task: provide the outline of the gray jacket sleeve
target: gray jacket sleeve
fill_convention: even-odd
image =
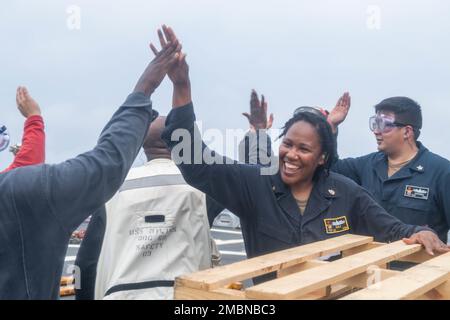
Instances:
[[[79,226],[87,217],[98,209],[114,195],[123,182],[141,147],[152,119],[152,111],[150,99],[142,93],[134,93],[129,95],[125,102],[116,112],[103,130],[95,148],[90,151],[57,165],[45,166],[42,178],[43,189],[49,205],[50,210],[66,231],[71,232]]]

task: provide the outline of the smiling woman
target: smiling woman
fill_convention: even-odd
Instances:
[[[328,173],[329,168],[333,162],[334,152],[333,138],[331,129],[325,119],[311,112],[298,112],[286,124],[280,137],[283,137],[279,150],[279,162],[280,172],[282,179],[285,184],[289,185],[294,196],[297,200],[305,202],[309,199],[313,184],[313,179],[319,177],[322,172]]]

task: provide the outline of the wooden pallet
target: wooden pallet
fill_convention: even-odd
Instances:
[[[434,257],[427,255],[420,245],[407,245],[400,241],[387,244],[374,242],[372,237],[352,235],[346,235],[265,255],[239,262],[178,277],[175,283],[175,299],[185,300],[206,299],[218,300],[229,299],[233,300],[270,299],[338,299],[450,299],[450,253]],[[272,272],[277,272],[277,278],[245,289],[238,290],[230,288],[239,288],[235,283]],[[402,272],[386,269],[386,264],[396,260],[419,263],[418,265]],[[344,257],[331,263],[318,259],[340,251]]]
[[[72,276],[65,276],[67,277],[62,277],[60,283],[60,296],[63,297],[71,296],[75,295],[74,279]]]

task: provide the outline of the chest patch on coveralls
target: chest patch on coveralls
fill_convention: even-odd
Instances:
[[[404,196],[407,197],[425,200],[427,200],[429,196],[429,188],[407,185],[405,189],[405,191]]]
[[[342,232],[347,231],[350,229],[348,223],[346,215],[341,217],[326,219],[324,219],[325,228],[327,234],[333,234]]]

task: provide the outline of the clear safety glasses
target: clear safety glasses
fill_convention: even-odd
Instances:
[[[376,131],[382,133],[386,133],[391,131],[396,127],[404,127],[407,125],[396,122],[394,118],[383,115],[377,115],[369,118],[369,127],[372,132]]]

